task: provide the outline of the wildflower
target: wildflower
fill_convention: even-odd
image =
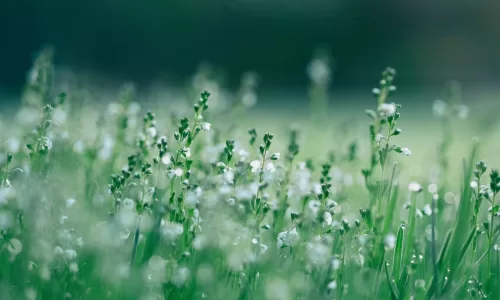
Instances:
[[[50,150],[52,148],[52,144],[51,140],[47,137],[42,137],[41,139],[41,143],[42,147],[43,147],[48,150]]]
[[[329,288],[327,289],[333,290],[337,288],[337,282],[334,280],[330,282],[327,287]]]
[[[255,173],[260,172],[261,166],[261,162],[257,160],[255,160],[250,163],[251,171],[251,172]]]
[[[169,153],[165,154],[161,159],[161,161],[164,165],[168,165],[172,162],[171,159],[171,155]]]
[[[414,192],[416,193],[422,191],[422,188],[420,184],[414,181],[413,181],[409,183],[408,188],[410,192]]]
[[[245,151],[244,149],[240,149],[238,152],[238,154],[240,157],[240,161],[245,161],[248,156],[249,156],[249,152]]]
[[[478,184],[477,180],[472,180],[470,183],[470,187],[473,189],[477,189],[478,188]]]
[[[401,152],[403,156],[409,156],[413,153],[409,150],[411,149],[406,148],[402,148],[401,151],[403,152]]]
[[[381,116],[383,117],[387,117],[395,114],[396,112],[396,105],[393,103],[382,103],[378,108],[378,110]]]
[[[64,251],[60,246],[56,246],[54,249],[54,253],[57,255],[61,255],[65,252]]]
[[[183,152],[185,157],[188,158],[191,156],[190,148],[183,148]]]
[[[74,198],[70,198],[66,200],[66,207],[68,208],[72,206],[76,201]]]
[[[469,113],[469,108],[465,105],[460,105],[458,108],[458,116],[462,119],[466,119],[468,117]]]
[[[232,171],[227,171],[223,173],[223,180],[226,182],[224,183],[232,184],[234,180],[234,172]]]
[[[71,249],[67,249],[64,251],[64,255],[66,259],[71,260],[75,259],[77,256],[77,252],[75,250]]]
[[[391,250],[395,248],[396,238],[394,234],[389,234],[385,237],[384,242],[386,247],[390,250]]]
[[[249,108],[254,107],[257,102],[257,97],[255,93],[251,92],[246,92],[242,97],[241,101],[244,107]]]
[[[174,241],[183,233],[184,229],[183,225],[179,223],[171,222],[165,222],[165,223],[161,225],[161,233],[166,240],[170,241]]]
[[[446,112],[447,103],[443,101],[438,99],[434,101],[433,106],[433,112],[435,116],[439,117],[443,116]]]
[[[277,241],[277,247],[280,248],[290,247],[294,246],[298,243],[299,237],[298,232],[297,232],[295,227],[290,231],[285,231],[278,234]]]
[[[273,155],[272,153],[271,160],[279,160],[280,158],[280,153],[274,153]]]
[[[207,122],[203,122],[201,125],[201,129],[204,131],[209,131],[211,127],[211,124]]]
[[[265,171],[271,173],[275,172],[276,170],[276,168],[272,162],[267,162],[265,165]]]
[[[146,133],[149,135],[154,138],[155,136],[156,138],[157,132],[155,127],[150,127],[146,129]]]
[[[323,225],[326,226],[331,225],[333,220],[332,216],[330,212],[324,212],[323,217]]]
[[[179,177],[183,176],[184,172],[182,168],[178,168],[174,169],[171,173],[172,174],[171,177],[175,176],[178,177]]]
[[[424,215],[430,216],[432,214],[432,210],[430,205],[428,204],[427,204],[423,207],[422,211]]]

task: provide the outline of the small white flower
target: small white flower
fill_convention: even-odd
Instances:
[[[69,266],[69,270],[73,273],[77,273],[79,269],[78,266],[78,264],[73,262],[73,264],[72,262]]]
[[[11,138],[8,139],[7,142],[8,151],[13,153],[17,153],[20,149],[21,143],[19,139],[11,137]]]
[[[169,165],[171,162],[171,155],[168,153],[167,153],[161,158],[161,162],[165,165]]]
[[[469,108],[465,105],[460,105],[458,108],[458,116],[462,119],[466,119],[468,117],[469,113]]]
[[[420,192],[422,189],[421,185],[418,183],[414,181],[413,181],[409,183],[408,188],[410,192]]]
[[[225,183],[232,184],[234,180],[234,172],[232,171],[227,171],[223,173],[223,179]]]
[[[67,249],[64,251],[64,255],[66,259],[71,260],[75,259],[77,256],[77,252],[75,250],[71,249]]]
[[[331,214],[328,212],[324,212],[323,217],[323,225],[327,226],[332,224],[333,219]]]
[[[241,100],[244,107],[249,108],[254,107],[257,102],[257,97],[255,93],[251,92],[248,92],[243,95]]]
[[[261,166],[261,162],[259,160],[255,160],[250,163],[251,171],[251,172],[255,173],[260,172]]]
[[[272,162],[267,162],[265,165],[265,171],[271,173],[275,172],[276,170],[276,168]]]
[[[204,131],[209,131],[211,127],[211,124],[207,122],[203,122],[201,125],[201,129]]]
[[[47,137],[43,137],[41,140],[41,143],[43,147],[50,150],[52,148],[52,144],[51,140]]]
[[[184,148],[184,153],[186,158],[189,158],[191,155],[190,148]]]
[[[411,149],[406,148],[402,148],[401,151],[402,151],[402,155],[405,156],[409,156],[413,153],[409,150]]]
[[[428,204],[427,204],[423,207],[422,211],[424,215],[430,216],[432,214],[432,210],[430,205]]]
[[[80,247],[82,247],[84,244],[83,239],[84,238],[80,237],[75,240],[75,244]]]
[[[495,244],[493,247],[494,250],[496,251],[500,251],[500,245],[499,244]]]
[[[85,145],[83,141],[82,140],[78,140],[74,143],[73,147],[73,151],[76,153],[80,154],[84,152],[85,150]]]
[[[156,138],[157,132],[155,127],[150,127],[146,129],[146,133],[150,136],[154,138],[155,136]]]
[[[338,270],[340,268],[341,264],[341,260],[336,258],[335,257],[332,261],[332,266],[333,270]]]
[[[291,246],[295,246],[298,242],[299,241],[299,237],[298,232],[297,232],[295,227],[290,231],[285,231],[278,234],[277,240],[277,244],[278,248],[282,248]]]
[[[63,215],[64,216],[60,216],[59,221],[60,224],[64,224],[65,220],[69,218],[68,217]]]
[[[434,101],[433,106],[433,112],[435,116],[439,117],[443,116],[446,112],[446,110],[447,104],[443,101],[438,99]]]
[[[333,290],[337,288],[337,284],[335,280],[334,280],[330,282],[327,287],[329,288],[327,289]]]
[[[396,113],[396,105],[393,103],[383,103],[379,106],[378,110],[381,116],[386,117],[390,116]]]
[[[60,246],[56,246],[54,249],[54,253],[57,255],[61,255],[65,252],[64,251]]]
[[[249,152],[245,151],[246,150],[242,149],[238,151],[238,155],[240,156],[240,161],[245,161],[248,156],[249,156]]]
[[[184,172],[182,168],[177,168],[173,171],[173,175],[177,177],[179,177],[183,176]]]
[[[74,198],[70,198],[66,200],[66,207],[68,208],[72,206],[76,201]]]
[[[376,143],[380,143],[382,139],[383,140],[385,137],[381,134],[380,133],[375,136],[375,141]]]
[[[395,248],[396,238],[397,237],[393,234],[388,234],[385,239],[384,242],[386,247],[391,250]]]
[[[470,187],[473,189],[477,189],[478,187],[478,182],[475,180],[474,180],[470,182]]]

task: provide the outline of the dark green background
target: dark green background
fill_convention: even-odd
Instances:
[[[495,84],[500,80],[500,1],[423,1],[247,0],[147,0],[140,1],[122,0],[49,0],[45,1],[23,0],[0,0],[0,86],[4,91],[19,92],[34,53],[45,44],[53,45],[57,51],[56,62],[74,69],[104,74],[117,80],[132,80],[142,85],[159,78],[175,83],[180,82],[195,71],[200,62],[207,61],[224,69],[229,87],[237,85],[242,72],[253,69],[260,74],[265,87],[300,87],[308,83],[304,68],[317,46],[328,45],[336,62],[334,85],[340,88],[354,88],[374,85],[381,69],[390,64],[399,70],[398,85],[415,87],[440,86],[447,80],[455,78],[466,84]]]

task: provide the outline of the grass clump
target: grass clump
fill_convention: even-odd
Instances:
[[[440,167],[440,177],[409,179],[405,162],[413,151],[396,141],[405,133],[398,126],[406,113],[403,106],[391,102],[396,74],[391,67],[384,71],[378,88],[373,89],[375,109],[365,111],[369,118],[368,134],[362,134],[345,149],[326,143],[301,142],[308,133],[296,128],[289,129],[288,142],[262,130],[241,128],[223,118],[227,114],[240,119],[257,100],[254,75],[246,75],[230,106],[211,105],[224,95],[218,88],[215,95],[199,89],[208,81],[213,88],[215,82],[200,76],[187,94],[200,97],[185,110],[181,104],[170,109],[171,115],[160,109],[142,112],[133,85],[125,85],[114,102],[104,110],[96,103],[82,101],[84,94],[77,89],[60,92],[54,87],[51,52],[43,52],[34,64],[18,115],[2,130],[0,206],[0,299],[369,299],[498,299],[500,278],[499,210],[500,174],[479,159],[480,141],[472,142],[469,157],[463,161],[461,175],[450,171],[451,118],[465,115],[463,106],[457,102],[457,86],[453,86],[449,102],[437,102],[434,108],[437,116],[443,118],[443,138],[438,149],[438,159],[428,165]],[[311,95],[314,109],[322,110],[327,94],[328,72],[318,59],[313,68]],[[318,147],[324,147],[325,156],[315,156]]]

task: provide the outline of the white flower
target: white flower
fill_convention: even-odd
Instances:
[[[473,189],[477,189],[478,186],[478,182],[475,180],[474,180],[470,182],[470,187]]]
[[[267,162],[265,165],[265,171],[268,172],[272,173],[276,171],[276,168],[272,162]]]
[[[297,232],[295,227],[290,231],[285,231],[278,234],[277,241],[277,247],[280,248],[295,246],[298,242],[299,241],[299,237],[298,232]]]
[[[410,192],[420,192],[422,189],[421,185],[418,183],[414,181],[413,181],[409,183],[408,188]]]
[[[161,162],[165,165],[169,165],[171,162],[171,155],[168,153],[167,153],[161,158]]]
[[[52,148],[52,144],[51,140],[47,137],[43,137],[41,140],[41,143],[43,147],[47,149],[51,149]]]
[[[66,259],[71,260],[75,259],[77,256],[77,252],[75,250],[71,249],[67,249],[64,251],[64,255]]]
[[[255,160],[250,163],[251,171],[254,173],[260,172],[261,166],[261,162],[259,160]]]
[[[156,137],[157,133],[156,128],[154,127],[150,127],[146,129],[146,133],[152,137]]]
[[[253,92],[248,92],[243,95],[241,100],[244,107],[249,108],[254,107],[257,102],[257,97],[255,93]]]
[[[190,148],[183,148],[183,151],[186,158],[189,158],[191,155]]]
[[[316,58],[308,65],[307,72],[310,78],[315,84],[324,85],[328,83],[330,78],[330,71],[329,67],[327,63],[324,59],[318,58]]]
[[[75,240],[75,244],[80,247],[82,247],[84,244],[83,239],[84,238],[80,237]]]
[[[327,289],[333,290],[337,288],[337,284],[335,280],[334,280],[330,282],[327,287],[329,288]]]
[[[227,171],[223,173],[223,179],[225,183],[232,184],[234,180],[234,172],[232,171]]]
[[[447,104],[443,101],[438,99],[434,101],[433,106],[433,112],[435,116],[439,117],[443,116],[446,112],[446,110]]]
[[[69,218],[68,217],[63,215],[64,216],[60,216],[59,221],[60,224],[64,224],[65,220]]]
[[[396,105],[393,103],[382,103],[378,108],[378,110],[381,116],[383,117],[387,117],[392,115],[396,113]]]
[[[468,117],[469,113],[469,108],[465,105],[460,105],[458,108],[458,116],[462,119],[466,119]]]
[[[324,212],[323,217],[323,225],[331,225],[333,220],[331,213],[327,212]]]
[[[17,153],[19,151],[21,144],[19,139],[11,137],[11,138],[8,139],[7,142],[8,151],[13,153]]]
[[[430,205],[428,204],[426,204],[423,208],[422,210],[423,214],[428,215],[426,216],[430,216],[432,214],[432,210]]]
[[[380,143],[381,140],[385,138],[382,134],[381,135],[380,133],[375,136],[375,141],[376,143]]]
[[[395,248],[396,238],[397,237],[393,234],[388,234],[385,239],[384,242],[386,247],[391,250]]]
[[[183,225],[179,223],[169,222],[165,222],[165,223],[161,225],[161,233],[165,239],[169,241],[173,241],[177,239],[184,231],[184,229]]]
[[[54,249],[54,253],[57,255],[61,255],[65,252],[64,251],[60,246],[56,246]]]
[[[70,198],[66,200],[66,207],[68,208],[72,206],[76,201],[74,198]]]
[[[405,156],[409,156],[413,153],[407,148],[402,148],[401,151],[402,151],[402,155]]]
[[[177,168],[173,171],[173,175],[177,177],[179,177],[183,176],[184,172],[182,168]]]
[[[201,129],[204,131],[209,131],[211,127],[211,124],[207,122],[203,122],[201,125]]]
[[[74,143],[73,147],[73,151],[80,154],[84,152],[85,150],[85,145],[83,141],[82,140],[78,140]]]
[[[247,160],[245,159],[249,156],[249,152],[248,152],[243,149],[242,149],[238,151],[238,155],[240,156],[240,161],[242,161]]]

